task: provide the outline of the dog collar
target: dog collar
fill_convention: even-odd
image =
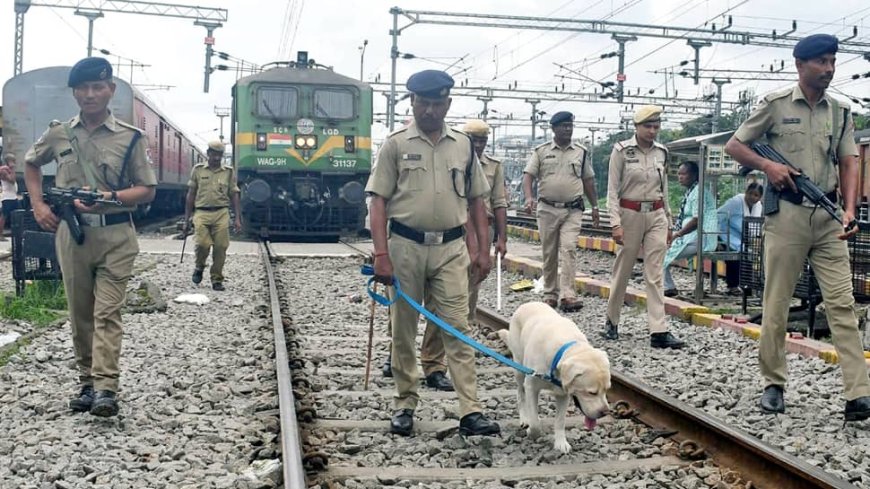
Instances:
[[[549,372],[549,377],[551,382],[557,386],[562,387],[561,381],[558,379],[556,371],[558,365],[566,350],[578,342],[575,340],[564,344],[560,347],[552,361]]]

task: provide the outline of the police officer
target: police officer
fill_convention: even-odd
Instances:
[[[69,74],[68,83],[81,112],[67,122],[53,121],[48,129],[28,151],[25,158],[25,179],[35,219],[43,229],[56,233],[56,247],[68,303],[75,355],[81,383],[80,395],[69,402],[71,410],[101,416],[112,416],[118,413],[116,394],[119,388],[119,362],[122,334],[121,308],[126,296],[126,288],[138,250],[138,243],[130,215],[137,205],[148,202],[154,198],[157,181],[146,152],[147,144],[139,129],[116,119],[107,108],[116,88],[110,63],[102,57],[88,57],[75,64]],[[43,200],[41,166],[54,161],[58,163],[55,185],[62,188],[87,187],[101,192],[106,199],[115,198],[124,203],[122,207],[85,206],[77,202],[76,206],[84,226],[85,240],[82,245],[76,244],[66,223],[60,221]]]
[[[486,242],[478,243],[476,233],[471,229],[470,220],[466,224],[466,241],[472,262],[477,253],[489,253],[491,243],[495,242],[495,251],[503,257],[506,252],[506,241],[507,203],[503,168],[500,161],[484,153],[488,140],[490,127],[484,120],[468,120],[461,130],[469,135],[491,190],[483,199],[486,206],[489,228],[489,236]],[[447,369],[441,329],[428,320],[421,348],[421,362],[427,385],[438,390],[452,391],[453,387],[445,375]],[[469,271],[469,303],[468,320],[469,326],[476,324],[476,308],[480,285],[470,266]]]
[[[638,109],[633,118],[636,131],[633,137],[615,144],[609,161],[608,202],[613,239],[620,247],[617,252],[612,275],[604,335],[609,340],[618,340],[618,324],[628,281],[641,248],[644,253],[644,277],[646,285],[647,307],[652,348],[681,348],[685,344],[668,332],[664,306],[662,263],[672,237],[670,227],[671,215],[668,203],[667,168],[668,150],[655,140],[661,126],[662,107],[649,105]]]
[[[584,192],[592,208],[593,226],[599,227],[599,213],[592,161],[588,161],[588,153],[585,147],[572,141],[574,118],[573,113],[562,111],[551,116],[550,123],[554,136],[552,141],[540,145],[534,149],[523,175],[523,187],[525,194],[525,211],[531,213],[537,208],[538,227],[542,243],[544,287],[544,302],[555,308],[559,299],[559,308],[566,312],[578,311],[583,303],[577,298],[575,288],[575,260],[577,241],[580,232],[584,208],[583,199]],[[532,198],[532,181],[538,179],[538,206]],[[558,271],[561,265],[561,278]]]
[[[193,168],[188,185],[185,214],[185,237],[188,231],[192,213],[195,232],[195,245],[196,262],[192,278],[193,284],[199,284],[202,279],[205,263],[211,248],[213,248],[210,276],[213,289],[217,291],[225,290],[223,283],[224,278],[222,273],[229,244],[229,206],[231,201],[235,214],[234,226],[237,232],[242,230],[239,191],[233,169],[223,164],[225,146],[223,142],[216,140],[208,143],[207,155],[208,159],[207,163],[199,163]]]
[[[815,34],[798,41],[793,51],[799,79],[797,86],[767,94],[726,145],[725,150],[743,165],[766,172],[768,187],[765,191],[764,256],[765,283],[763,299],[764,312],[759,350],[759,361],[765,387],[760,403],[762,410],[769,413],[782,413],[785,409],[783,394],[787,379],[785,336],[789,305],[802,268],[798,267],[808,256],[823,295],[833,342],[839,355],[845,389],[845,421],[870,419],[870,385],[855,314],[851,271],[846,239],[858,229],[845,230],[827,214],[805,199],[799,205],[779,197],[782,190],[796,191],[792,169],[757,155],[747,145],[765,135],[769,143],[837,202],[837,185],[843,198],[843,221],[849,223],[855,216],[858,179],[857,149],[854,140],[854,126],[848,104],[837,100],[826,91],[834,75],[838,40],[829,34]]]
[[[460,331],[468,332],[468,267],[474,267],[476,276],[482,280],[489,272],[490,258],[487,253],[478,253],[472,264],[463,237],[468,214],[479,241],[484,243],[488,238],[486,211],[482,197],[488,193],[486,178],[467,135],[446,126],[444,120],[451,103],[449,92],[455,81],[443,71],[427,70],[412,75],[407,82],[415,121],[388,136],[381,148],[366,188],[371,198],[371,225],[374,248],[375,279],[382,283],[391,284],[394,273],[405,293],[419,303],[425,295],[430,299],[427,308]],[[406,436],[412,432],[414,411],[419,400],[415,342],[418,313],[402,300],[391,306],[392,344],[392,372],[396,383],[395,410],[390,427],[391,432]],[[482,414],[476,387],[474,351],[455,337],[442,334],[451,375],[456,385],[460,410],[460,432],[467,435],[491,435],[499,432],[499,425]]]

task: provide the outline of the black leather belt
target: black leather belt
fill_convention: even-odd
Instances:
[[[445,231],[433,232],[424,232],[414,229],[394,220],[390,220],[390,231],[395,234],[411,240],[421,244],[430,245],[445,244],[464,236],[464,226],[459,226]]]
[[[196,210],[210,211],[214,211],[218,210],[225,209],[228,207],[226,206],[208,206],[206,207],[196,207]]]
[[[129,223],[131,220],[131,213],[118,213],[114,214],[80,214],[80,221],[81,225],[96,227],[101,227],[125,223]]]
[[[561,202],[556,202],[540,197],[539,201],[556,208],[574,208],[578,209],[585,210],[585,207],[583,202],[582,197],[570,202],[565,203]]]

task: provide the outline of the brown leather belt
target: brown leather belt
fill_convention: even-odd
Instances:
[[[664,207],[664,201],[660,199],[656,201],[638,201],[627,199],[620,199],[619,203],[620,207],[640,212],[651,212],[660,209]]]

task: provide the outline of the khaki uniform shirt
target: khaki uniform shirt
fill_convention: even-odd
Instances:
[[[499,208],[508,208],[503,167],[501,161],[484,154],[483,155],[480,162],[490,188],[489,197],[485,199],[487,214],[490,218],[494,217],[493,210]]]
[[[387,217],[420,231],[444,231],[464,224],[467,220],[468,198],[488,196],[489,188],[486,177],[471,146],[471,140],[463,133],[445,125],[442,129],[440,139],[434,144],[417,129],[414,122],[391,134],[383,143],[366,187],[367,192],[387,199]],[[471,181],[466,184],[466,168],[471,163]]]
[[[624,199],[653,202],[663,199],[665,212],[670,221],[671,212],[668,203],[667,168],[668,151],[665,146],[657,142],[647,150],[643,150],[638,144],[635,136],[629,139],[615,144],[609,160],[607,203],[611,225],[615,227],[621,225],[621,218],[619,200]]]
[[[830,160],[829,153],[832,144],[840,143],[835,150],[838,157],[857,156],[858,152],[854,137],[854,126],[849,104],[838,100],[840,121],[837,134],[833,134],[832,119],[832,97],[826,92],[813,109],[810,107],[799,85],[795,87],[774,92],[765,96],[749,117],[736,131],[735,136],[742,143],[749,144],[765,135],[770,145],[778,151],[795,166],[801,170],[826,193],[833,191],[838,182],[839,170]],[[843,119],[843,109],[847,109],[845,121]]]
[[[120,175],[124,157],[131,140],[134,131],[141,131],[137,128],[118,120],[110,113],[104,122],[89,134],[79,116],[75,116],[67,123],[53,121],[40,138],[26,153],[25,163],[40,167],[57,160],[56,186],[62,188],[78,188],[90,185],[84,165],[90,164],[97,183],[97,190],[102,191],[120,190],[132,186],[157,186],[157,180],[151,163],[146,153],[147,143],[145,134],[140,138],[131,154],[126,171],[127,175]],[[107,214],[134,211],[136,206],[110,206],[100,210]],[[68,124],[75,141],[71,141],[66,128]],[[78,156],[74,147],[79,150]]]
[[[233,168],[223,165],[215,169],[210,169],[207,163],[201,163],[194,166],[188,184],[189,188],[195,192],[195,207],[229,207],[232,195],[239,192]]]
[[[524,171],[539,180],[538,187],[538,197],[554,202],[571,202],[583,196],[583,179],[595,177],[591,161],[587,161],[587,149],[583,146],[572,142],[565,148],[560,148],[553,140],[535,148]]]

